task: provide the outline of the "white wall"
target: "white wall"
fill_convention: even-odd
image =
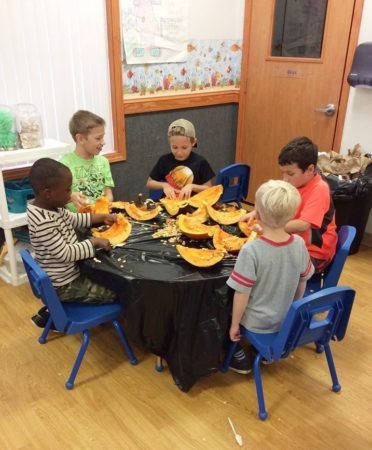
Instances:
[[[34,103],[41,112],[45,136],[69,143],[74,143],[68,131],[68,120],[77,109],[88,109],[103,117],[106,121],[106,151],[113,148],[112,121],[107,41],[105,0],[0,0],[0,104],[12,105],[21,102]]]
[[[189,0],[189,37],[193,39],[242,39],[243,35],[244,5],[245,0],[234,0],[230,1],[222,0]]]
[[[350,88],[350,91],[344,129],[341,145],[341,152],[346,153],[348,149],[359,143],[365,153],[372,153],[372,134],[371,130],[372,120],[372,89],[358,88]],[[372,0],[365,0],[358,43],[368,42],[372,42]],[[367,233],[372,233],[372,214],[370,214],[369,220],[366,229]]]

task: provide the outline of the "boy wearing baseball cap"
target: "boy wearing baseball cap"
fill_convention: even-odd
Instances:
[[[188,199],[193,193],[197,193],[211,186],[211,180],[216,175],[205,158],[197,154],[192,149],[197,146],[197,142],[194,125],[189,121],[185,119],[178,119],[170,124],[168,131],[168,136],[171,152],[161,156],[152,170],[146,184],[149,189],[163,190],[166,197],[171,198]]]

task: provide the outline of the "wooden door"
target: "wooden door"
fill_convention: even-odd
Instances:
[[[255,191],[260,184],[270,178],[281,178],[277,162],[279,150],[290,140],[301,135],[309,136],[322,150],[331,150],[333,146],[344,72],[354,8],[354,0],[286,0],[246,0],[241,96],[239,109],[236,161],[248,163],[252,168],[248,200],[253,202]],[[315,110],[324,108],[329,104],[335,105],[335,112],[332,116]]]

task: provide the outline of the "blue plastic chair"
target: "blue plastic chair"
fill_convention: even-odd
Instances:
[[[340,227],[338,234],[338,239],[335,256],[331,262],[322,273],[314,274],[307,283],[305,296],[323,289],[337,286],[341,274],[347,257],[356,234],[356,227],[345,225]]]
[[[27,250],[21,250],[20,252],[33,293],[37,298],[41,299],[49,311],[50,315],[45,328],[42,333],[39,339],[39,344],[44,344],[51,327],[53,323],[55,328],[59,332],[69,335],[82,332],[83,338],[81,347],[69,377],[65,385],[68,390],[74,388],[74,382],[88,346],[90,337],[89,329],[107,322],[111,321],[118,334],[128,356],[131,364],[136,364],[137,360],[129,344],[122,328],[117,320],[123,313],[123,305],[120,303],[116,303],[100,305],[79,303],[63,303],[60,301],[48,275],[41,269]]]
[[[242,202],[246,199],[248,192],[250,173],[250,166],[242,163],[235,163],[221,169],[217,175],[215,185],[222,184],[224,191],[219,201],[223,203],[236,202],[240,207]]]
[[[332,381],[332,390],[337,393],[341,388],[339,383],[330,347],[330,339],[341,341],[345,335],[356,291],[348,287],[335,287],[325,289],[300,300],[293,302],[279,332],[266,334],[250,332],[242,326],[240,327],[241,335],[248,340],[257,352],[253,364],[253,368],[259,411],[259,418],[264,421],[267,417],[260,368],[261,361],[275,362],[288,357],[296,348],[313,342],[324,347],[327,361]],[[231,343],[221,370],[226,372],[236,347],[237,343]],[[317,317],[320,313],[322,317]]]
[[[164,193],[165,192],[161,189],[150,189],[149,192],[149,198],[153,200],[154,201],[158,201],[163,197]]]

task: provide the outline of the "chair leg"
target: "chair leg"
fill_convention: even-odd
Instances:
[[[261,420],[266,420],[267,416],[268,415],[266,411],[265,404],[263,389],[262,380],[260,370],[260,365],[262,358],[262,356],[259,352],[255,357],[253,365],[253,370],[256,388],[257,397],[259,409],[259,413],[258,415]]]
[[[237,342],[234,342],[230,344],[223,363],[220,369],[223,373],[227,372],[229,367],[230,362],[235,351],[237,344]]]
[[[332,389],[334,392],[338,392],[341,390],[341,386],[339,383],[334,363],[333,358],[329,344],[328,343],[324,345],[324,348],[330,373],[331,375],[333,386],[332,384]]]
[[[163,363],[162,357],[158,356],[156,357],[156,361],[155,370],[158,372],[162,372],[164,368]]]
[[[53,322],[51,316],[48,317],[47,323],[41,335],[38,340],[40,344],[45,344],[47,339],[46,339],[49,332],[52,324]]]
[[[122,328],[117,320],[113,320],[113,325],[117,332],[122,343],[129,358],[131,364],[137,364],[137,359],[134,354],[130,345]]]
[[[89,342],[89,331],[84,329],[83,333],[83,337],[81,347],[79,351],[78,355],[75,361],[73,368],[67,381],[65,385],[67,389],[71,390],[74,386],[74,382],[84,356],[88,346]]]

